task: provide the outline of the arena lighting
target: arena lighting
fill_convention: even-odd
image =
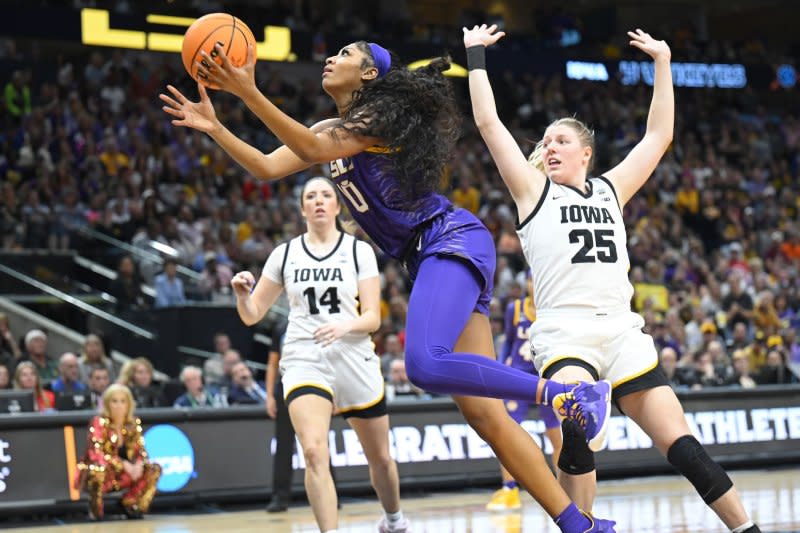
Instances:
[[[704,88],[744,88],[747,84],[747,78],[745,66],[741,64],[724,64],[688,63],[672,62],[671,67],[674,86],[679,87]],[[654,67],[652,62],[622,61],[618,64],[621,77],[621,84],[626,85],[634,85],[642,81],[652,87],[654,78]]]
[[[110,27],[109,10],[84,8],[81,12],[81,36],[82,44],[167,52],[181,52],[184,31],[177,33],[148,32],[144,31],[115,29]],[[264,29],[264,41],[256,43],[256,55],[258,59],[274,61],[294,61],[298,58],[291,50],[291,31],[288,27],[266,25]],[[184,28],[190,26],[196,19],[154,14],[148,14],[146,18],[147,23],[180,27]]]
[[[451,66],[448,70],[444,71],[444,76],[455,77],[459,77],[464,78],[468,77],[468,71],[463,67],[455,63],[451,62]],[[424,59],[422,60],[414,61],[408,65],[408,69],[414,70],[418,69],[427,65],[431,62],[431,59]]]
[[[797,83],[798,75],[794,67],[788,64],[782,64],[776,69],[777,80],[781,87],[788,89],[794,87]]]
[[[595,62],[573,61],[566,61],[566,75],[568,79],[580,80],[601,81],[606,82],[609,78],[608,72],[604,63]]]
[[[164,254],[174,258],[180,258],[180,253],[176,249],[170,246],[154,240],[152,240],[148,242],[151,247]]]

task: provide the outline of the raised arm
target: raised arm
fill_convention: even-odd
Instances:
[[[655,73],[653,95],[647,121],[647,127],[644,137],[618,165],[604,174],[614,186],[621,206],[625,205],[630,199],[644,184],[653,172],[672,141],[674,126],[674,97],[670,63],[671,51],[665,41],[657,41],[640,29],[635,32],[627,32],[631,39],[630,44],[651,56],[654,61]]]
[[[380,142],[378,139],[362,137],[340,130],[335,136],[329,131],[315,131],[288,116],[260,92],[255,82],[255,61],[253,47],[249,46],[246,64],[238,68],[231,64],[222,47],[217,44],[217,50],[220,63],[215,62],[208,55],[204,55],[208,67],[198,63],[198,71],[211,83],[239,97],[277,138],[302,160],[310,164],[325,163],[341,158],[355,155]]]
[[[464,43],[467,50],[468,58],[477,58],[477,64],[469,66],[469,86],[474,120],[517,207],[519,219],[523,220],[533,211],[544,189],[546,178],[542,172],[530,165],[512,135],[499,119],[492,90],[485,67],[483,67],[485,47],[495,43],[504,33],[495,33],[496,25],[489,27],[483,25],[469,30],[464,27]]]
[[[264,153],[240,139],[226,128],[217,118],[211,101],[204,87],[198,83],[200,98],[198,102],[191,101],[172,85],[166,86],[172,95],[160,94],[160,99],[165,102],[164,111],[173,117],[172,124],[176,126],[188,127],[206,133],[233,159],[251,174],[259,179],[272,180],[281,178],[308,168],[311,164],[302,160],[289,149],[282,146],[270,153]],[[315,129],[329,128],[334,121],[326,120],[315,125]]]

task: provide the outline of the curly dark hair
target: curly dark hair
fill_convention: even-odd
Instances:
[[[460,134],[460,115],[451,84],[442,73],[450,67],[450,58],[441,57],[433,59],[429,64],[416,70],[410,70],[392,54],[392,66],[384,76],[367,82],[353,94],[353,100],[342,117],[343,123],[339,128],[355,134],[383,139],[397,175],[400,187],[417,197],[439,189],[443,169]],[[367,56],[364,67],[374,66],[372,52],[367,42],[359,41],[354,44]]]

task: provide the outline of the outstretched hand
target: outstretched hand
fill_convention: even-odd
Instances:
[[[167,113],[173,116],[172,125],[189,127],[209,134],[222,126],[217,118],[213,106],[204,87],[198,83],[198,89],[200,96],[200,102],[193,102],[187,99],[178,89],[171,85],[166,86],[174,98],[162,93],[158,97],[167,104],[162,109]]]
[[[670,60],[671,56],[671,51],[665,40],[656,40],[647,33],[637,28],[635,32],[629,31],[627,33],[631,40],[629,44],[643,51],[655,60],[660,59]]]
[[[462,28],[464,35],[464,44],[465,48],[469,48],[478,45],[488,46],[492,45],[505,35],[504,31],[496,32],[497,28],[496,24],[487,27],[486,23],[479,26],[475,25],[472,29]]]
[[[252,44],[248,45],[246,60],[244,64],[238,67],[233,65],[221,45],[217,43],[214,47],[213,56],[201,50],[202,59],[196,63],[197,67],[197,76],[210,86],[226,91],[241,98],[247,89],[256,88],[255,77],[255,50]],[[214,60],[219,57],[219,61]]]

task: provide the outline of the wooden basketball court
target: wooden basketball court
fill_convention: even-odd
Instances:
[[[595,510],[598,515],[616,519],[618,533],[723,533],[727,531],[696,494],[687,481],[677,477],[651,477],[601,483]],[[290,508],[288,513],[268,514],[260,507],[254,510],[230,512],[211,510],[204,512],[174,514],[156,513],[139,522],[113,518],[100,523],[75,523],[29,528],[18,528],[13,530],[35,533],[213,533],[267,532],[272,533],[308,533],[317,531],[309,506],[300,505]],[[431,494],[404,499],[403,508],[411,520],[414,533],[558,533],[558,529],[530,497],[523,498],[523,507],[519,512],[489,513],[483,508],[492,491],[488,489]],[[790,469],[734,472],[732,476],[754,520],[758,522],[764,532],[800,533],[800,467]],[[339,533],[373,533],[381,512],[376,501],[366,500],[346,500],[340,513]]]

